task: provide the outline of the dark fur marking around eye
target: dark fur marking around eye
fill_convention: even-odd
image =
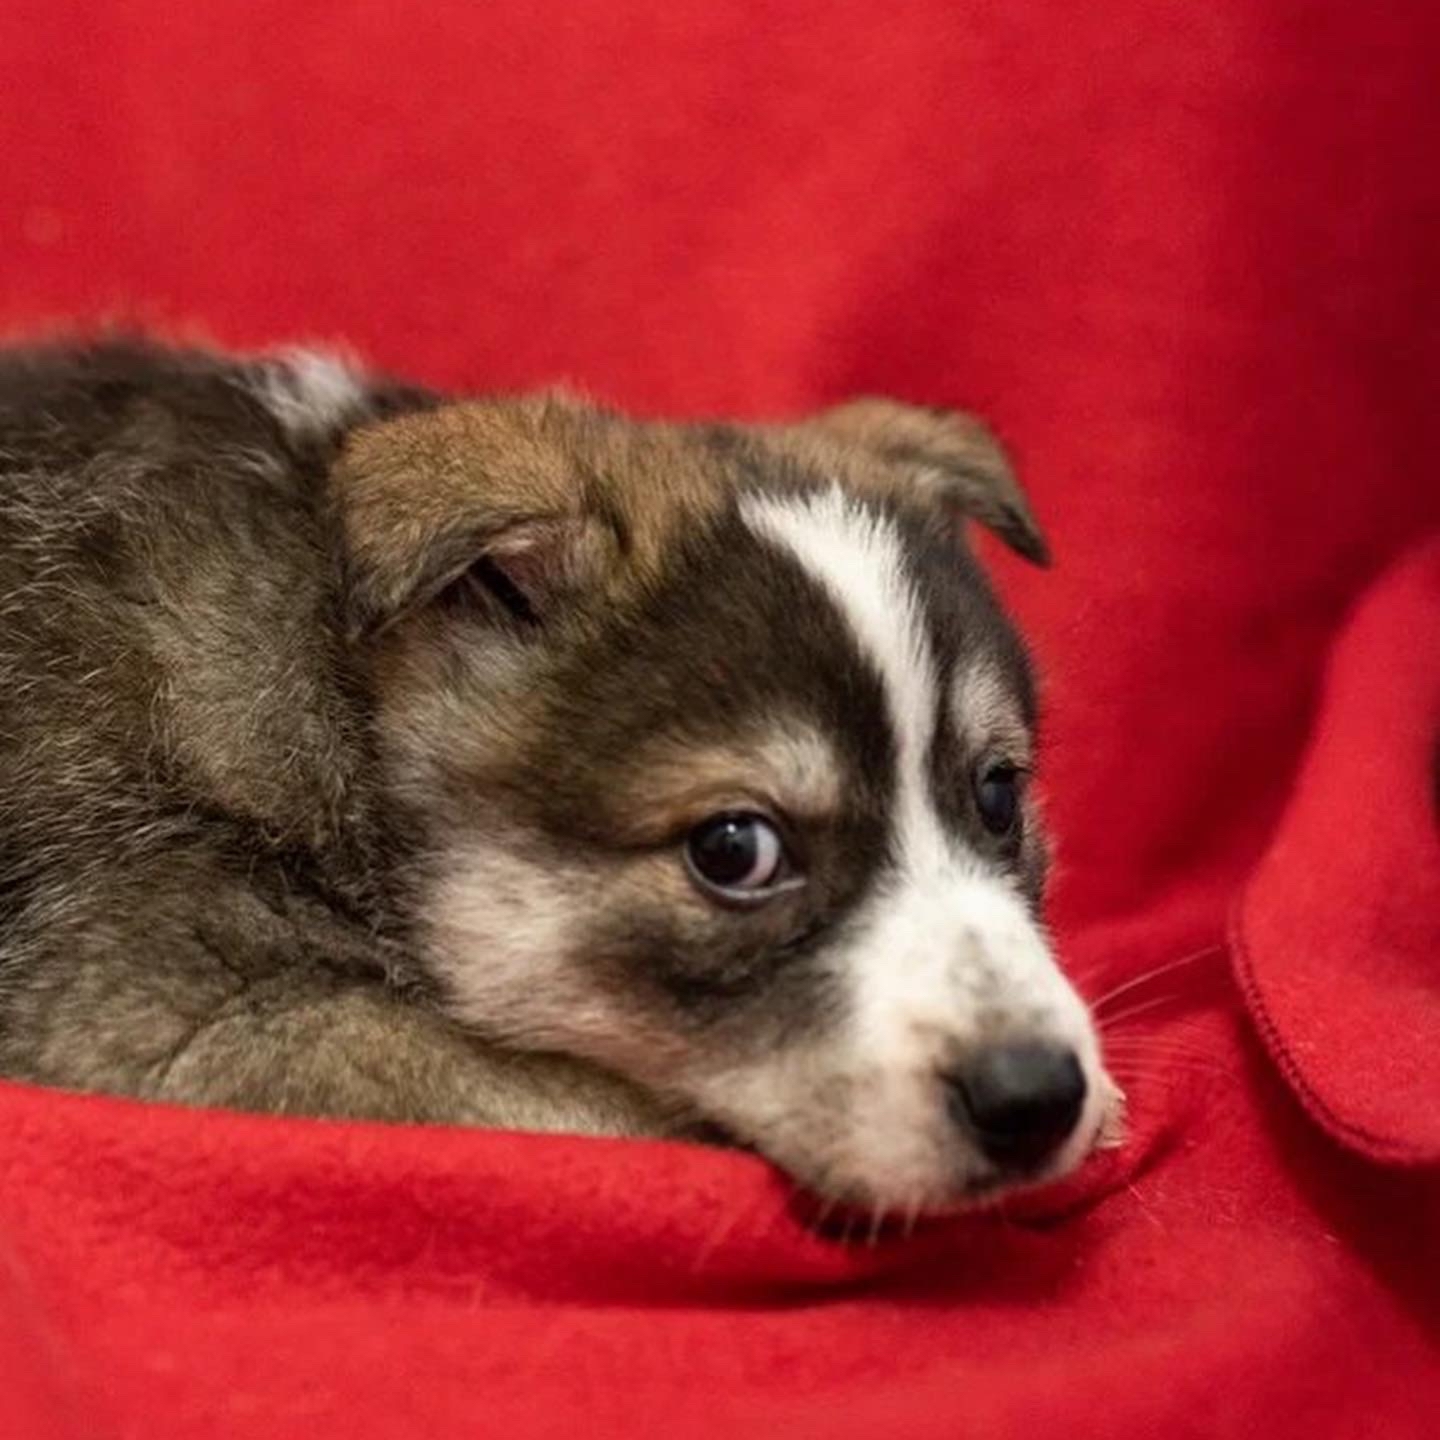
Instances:
[[[833,1011],[832,981],[821,964],[824,937],[870,895],[890,856],[896,753],[884,685],[833,601],[790,555],[756,538],[737,514],[681,539],[664,582],[641,597],[638,610],[616,615],[579,664],[565,666],[547,682],[555,701],[523,770],[524,797],[537,824],[561,844],[581,835],[601,846],[616,827],[607,819],[629,794],[626,771],[645,736],[685,737],[702,750],[735,734],[736,716],[808,724],[826,738],[840,771],[841,808],[796,836],[807,887],[748,916],[720,915],[690,922],[658,904],[653,916],[629,915],[619,933],[595,938],[588,953],[628,957],[615,982],[628,995],[640,981],[659,1005],[698,1025],[726,1023],[802,1028]]]
[[[712,936],[711,946],[696,946],[697,936],[674,932],[660,916],[650,924],[634,920],[597,939],[595,954],[616,956],[615,981],[632,999],[648,991],[661,1008],[689,1028],[740,1027],[753,1042],[768,1034],[774,1040],[823,1028],[832,1021],[843,999],[834,977],[823,965],[812,963],[836,928],[828,916],[809,917],[790,937],[777,940],[752,933],[744,938]]]

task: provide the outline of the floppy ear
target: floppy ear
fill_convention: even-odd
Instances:
[[[799,427],[824,434],[881,462],[879,468],[857,478],[860,483],[882,488],[895,499],[937,508],[954,523],[969,517],[988,527],[1015,552],[1040,565],[1050,564],[1050,549],[999,441],[983,422],[966,413],[912,406],[881,398],[861,398],[825,411]]]
[[[347,630],[353,640],[381,632],[404,617],[443,598],[509,626],[543,626],[604,567],[615,551],[615,532],[587,502],[583,483],[563,445],[547,432],[548,400],[466,403],[408,414],[358,429],[350,435],[330,474],[330,496],[340,530],[344,557]]]

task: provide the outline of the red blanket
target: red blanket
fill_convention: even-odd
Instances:
[[[347,338],[371,358],[436,383],[512,387],[564,376],[641,409],[760,414],[874,389],[984,410],[1013,442],[1060,561],[1047,575],[994,560],[1048,672],[1049,786],[1062,863],[1053,913],[1066,959],[1102,1006],[1132,1107],[1132,1141],[1057,1192],[893,1240],[839,1247],[796,1223],[785,1186],[757,1160],[687,1147],[264,1120],[0,1087],[0,1436],[17,1437],[723,1436],[1422,1437],[1440,1422],[1440,843],[1440,476],[1440,9],[1424,0],[1051,0],[666,0],[425,0],[206,0],[12,0],[0,10],[0,322],[120,315],[244,344],[300,335]]]

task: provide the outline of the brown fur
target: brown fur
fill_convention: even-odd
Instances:
[[[511,877],[549,876],[596,912],[594,980],[582,1003],[621,1005],[657,1063],[676,1034],[731,1031],[758,1045],[815,1008],[816,976],[795,963],[772,981],[775,956],[807,954],[824,910],[859,892],[873,849],[887,751],[859,725],[875,708],[872,681],[818,659],[844,648],[802,583],[752,544],[744,583],[727,570],[735,494],[760,478],[782,488],[831,482],[904,509],[949,539],[955,512],[978,516],[1028,555],[1045,547],[996,445],[976,423],[872,400],[776,427],[641,425],[559,396],[443,404],[418,391],[362,379],[341,408],[307,408],[305,374],[281,366],[122,345],[14,353],[0,362],[0,1071],[49,1083],[268,1110],[614,1131],[667,1131],[689,1121],[668,1102],[579,1059],[504,1048],[552,1038],[491,1018],[447,1013],[447,980],[421,953],[437,860],[462,840],[489,845],[500,902]],[[712,913],[661,849],[707,810],[742,800],[813,820],[814,893],[742,923]],[[696,698],[734,690],[746,696],[745,714],[804,737],[807,715],[857,717],[830,774],[774,731],[701,733]],[[1023,662],[978,576],[965,571],[975,635],[999,643],[1000,706],[1023,689]],[[722,632],[767,661],[756,668],[690,654],[680,620],[712,609]],[[691,594],[680,553],[711,589]],[[786,710],[797,686],[816,709]]]
[[[614,604],[661,575],[676,533],[700,528],[735,495],[735,476],[729,467],[748,447],[794,457],[812,472],[832,476],[857,492],[904,504],[927,518],[980,519],[1033,559],[1049,554],[1037,523],[994,435],[975,418],[872,399],[851,402],[804,422],[764,427],[715,427],[722,444],[706,446],[694,427],[626,422],[555,394],[510,401],[459,404],[362,428],[349,437],[331,480],[352,562],[353,595],[361,607],[357,624],[386,623],[406,608],[430,598],[483,549],[507,558],[534,549],[546,552],[546,582],[569,594],[585,587],[594,599]]]
[[[868,397],[837,406],[808,422],[777,428],[780,443],[795,446],[811,465],[830,470],[856,490],[914,510],[927,517],[941,516],[952,528],[952,538],[959,542],[964,522],[974,519],[991,528],[1019,553],[1037,564],[1049,564],[1049,547],[1003,449],[991,429],[971,414],[902,405],[892,400]]]

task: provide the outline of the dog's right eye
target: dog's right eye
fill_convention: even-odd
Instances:
[[[785,844],[774,824],[758,814],[726,813],[710,817],[695,827],[686,839],[686,859],[690,873],[702,889],[725,898],[746,901],[767,899],[789,874]]]
[[[996,836],[1005,837],[1014,833],[1020,814],[1020,785],[1022,774],[1017,767],[1006,764],[996,764],[977,774],[974,780],[974,791],[978,810],[985,826]]]

